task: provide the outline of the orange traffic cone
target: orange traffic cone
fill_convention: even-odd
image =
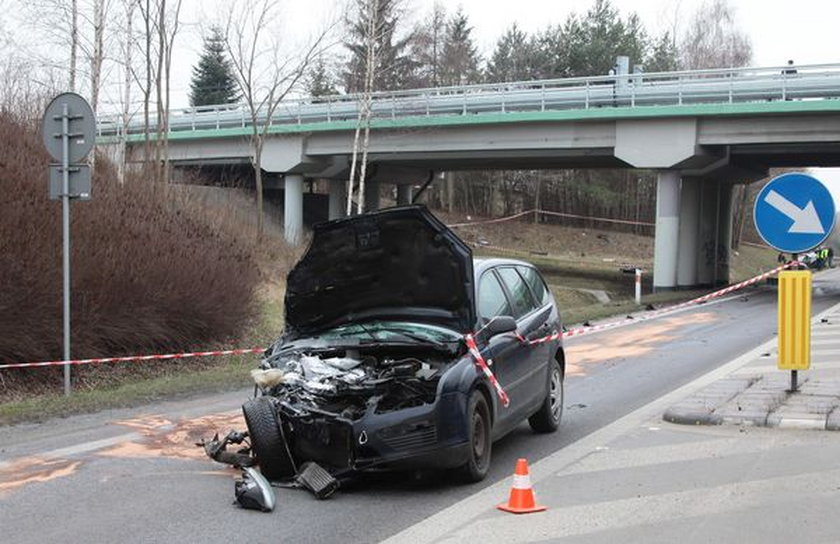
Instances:
[[[537,512],[546,510],[545,506],[537,505],[535,499],[534,491],[531,485],[527,460],[521,457],[517,462],[516,466],[509,498],[507,504],[501,504],[497,506],[498,509],[517,514]]]

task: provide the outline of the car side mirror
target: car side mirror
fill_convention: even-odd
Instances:
[[[482,332],[483,337],[488,340],[493,337],[501,334],[513,332],[517,331],[517,324],[515,319],[511,316],[496,316],[489,321],[485,326]]]

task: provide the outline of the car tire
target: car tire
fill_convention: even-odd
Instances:
[[[469,444],[469,459],[459,470],[463,480],[469,483],[477,482],[483,480],[489,471],[492,449],[492,427],[490,413],[486,398],[480,391],[476,390],[471,394],[468,405],[467,417]]]
[[[296,474],[295,465],[290,453],[290,447],[287,443],[280,425],[274,405],[268,397],[257,397],[246,402],[242,408],[249,434],[252,451],[263,475],[270,480],[280,480],[292,477]]]
[[[560,365],[556,360],[552,359],[549,369],[548,382],[548,389],[543,403],[538,411],[529,417],[529,424],[534,431],[540,433],[549,433],[557,430],[561,422],[562,418],[564,397],[563,390],[563,384],[564,380],[563,371]]]

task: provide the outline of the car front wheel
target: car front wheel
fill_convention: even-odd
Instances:
[[[551,360],[548,382],[548,390],[543,403],[539,410],[529,418],[529,423],[533,430],[540,433],[547,433],[556,431],[560,424],[562,418],[564,397],[563,390],[563,386],[564,378],[562,369],[556,360]]]
[[[289,447],[283,435],[274,405],[267,397],[257,397],[246,402],[242,407],[249,434],[252,449],[262,473],[268,480],[281,480],[295,475],[296,471]]]
[[[492,449],[491,420],[487,402],[483,394],[477,390],[472,392],[468,404],[467,419],[470,448],[468,461],[460,469],[463,479],[468,482],[478,482],[485,478],[489,469]]]

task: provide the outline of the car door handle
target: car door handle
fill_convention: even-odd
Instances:
[[[545,337],[550,329],[550,325],[544,324],[533,331],[527,335],[526,334],[526,339],[530,341]]]

